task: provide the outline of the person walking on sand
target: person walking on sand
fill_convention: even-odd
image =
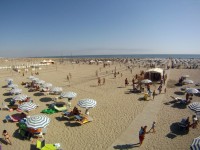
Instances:
[[[8,144],[12,145],[9,134],[8,133],[6,130],[3,130],[2,136],[3,135],[5,140]]]
[[[101,84],[101,80],[99,76],[98,78],[98,86],[102,85]]]
[[[129,82],[128,84],[128,79],[126,77],[125,82],[125,87],[128,86]]]
[[[146,128],[147,130],[147,126],[144,126],[143,128],[142,126],[139,132],[139,142],[140,146],[141,146],[144,140],[145,136],[146,133],[147,135]]]
[[[152,124],[152,126],[148,132],[149,134],[152,129],[154,134],[155,132],[155,126],[156,122],[154,121]]]

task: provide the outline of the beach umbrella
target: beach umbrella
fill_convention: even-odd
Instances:
[[[22,103],[22,104],[18,106],[18,110],[19,109],[23,111],[30,111],[36,108],[38,106],[34,103],[30,102],[26,102]]]
[[[200,150],[200,136],[196,138],[195,138],[192,143],[190,147],[191,150]]]
[[[34,76],[29,76],[28,79],[32,79],[31,80],[35,78]]]
[[[182,81],[184,84],[193,84],[194,82],[192,80],[186,79]]]
[[[146,84],[152,83],[152,81],[148,79],[145,79],[141,81],[141,83]]]
[[[61,93],[60,97],[63,98],[73,98],[77,96],[78,95],[74,92],[73,92],[69,91],[71,92],[65,92]]]
[[[41,79],[37,78],[32,78],[31,80],[35,82],[37,82]]]
[[[58,93],[62,92],[63,89],[60,87],[55,87],[51,89],[51,92]]]
[[[83,99],[78,102],[78,106],[83,107],[81,108],[86,108],[85,114],[89,115],[89,110],[90,108],[94,108],[96,106],[97,102],[95,100],[87,98],[88,99]]]
[[[11,84],[6,87],[11,88],[15,88],[19,86],[15,84]]]
[[[49,125],[50,121],[50,117],[49,119],[46,115],[41,114],[39,115],[35,115],[28,117],[25,123],[26,124],[28,128],[38,129],[39,128],[44,128]]]
[[[26,99],[27,99],[28,96],[23,94],[19,94],[21,95],[17,95],[12,98],[13,100],[18,101],[16,100],[23,101]]]
[[[22,90],[23,89],[14,88],[16,89],[13,89],[9,92],[12,94],[21,94]]]
[[[45,89],[46,88],[52,87],[52,84],[50,83],[45,83],[42,85]]]
[[[39,84],[44,84],[46,82],[43,80],[37,80],[36,83]]]
[[[193,88],[186,88],[186,93],[195,94],[195,93],[199,93],[199,91],[197,89]]]
[[[188,75],[183,75],[182,77],[187,78],[191,77]]]
[[[200,112],[200,102],[194,102],[188,105],[189,110],[190,109],[196,112]]]

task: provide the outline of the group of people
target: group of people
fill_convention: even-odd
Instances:
[[[196,115],[193,115],[192,118],[192,124],[190,121],[190,117],[186,117],[188,118],[184,121],[184,124],[186,128],[187,131],[188,129],[188,132],[190,127],[195,128],[197,127],[198,123],[198,119]]]

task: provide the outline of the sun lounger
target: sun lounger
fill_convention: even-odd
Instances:
[[[44,139],[43,141],[37,140],[37,142],[36,145],[37,143],[36,148],[38,148],[40,150],[57,150],[58,146],[57,148],[54,144],[46,144]]]
[[[67,107],[66,106],[58,107],[55,105],[54,104],[54,109],[61,112],[64,111],[68,110],[67,109]]]
[[[77,121],[77,124],[78,122],[81,126],[82,125],[89,122],[93,121],[93,118],[89,116],[83,116],[75,115],[75,117]]]
[[[11,121],[9,122],[18,122],[18,120],[9,115],[8,115],[5,117],[5,121],[7,122]]]

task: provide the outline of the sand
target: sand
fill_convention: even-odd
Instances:
[[[144,116],[145,109],[149,107],[158,101],[160,102],[159,108],[153,117],[156,119],[156,133],[147,134],[144,143],[139,149],[189,149],[189,147],[195,137],[199,136],[200,131],[199,124],[197,129],[191,129],[189,133],[185,135],[181,135],[178,133],[171,133],[170,127],[174,123],[179,122],[183,117],[192,116],[193,113],[187,108],[182,109],[173,106],[172,104],[168,105],[166,103],[172,100],[170,96],[179,96],[186,97],[183,95],[177,95],[176,91],[180,91],[180,87],[174,86],[180,76],[184,74],[189,74],[194,82],[200,82],[199,76],[200,70],[198,69],[170,69],[170,73],[168,77],[167,92],[168,93],[159,95],[153,100],[147,101],[139,100],[144,94],[134,94],[130,92],[132,86],[130,85],[126,87],[124,85],[125,78],[128,78],[130,84],[133,77],[136,73],[140,73],[140,70],[147,70],[147,68],[140,67],[134,67],[131,72],[125,65],[117,63],[112,64],[104,68],[102,64],[96,65],[97,64],[90,65],[85,63],[76,64],[72,64],[69,62],[62,63],[56,62],[56,64],[50,66],[42,67],[42,70],[39,70],[39,75],[34,75],[38,78],[51,83],[55,86],[59,86],[63,88],[63,91],[72,91],[78,94],[76,98],[72,102],[72,107],[77,105],[77,103],[80,99],[91,98],[97,101],[97,106],[90,110],[90,115],[94,120],[92,122],[79,126],[73,122],[65,120],[61,120],[61,113],[46,115],[51,118],[51,122],[47,128],[47,132],[45,136],[46,143],[60,143],[63,150],[70,149],[76,150],[79,149],[95,150],[114,149],[121,149],[114,144],[123,146],[125,143],[119,140],[122,135],[126,138],[127,144],[133,144],[137,143],[134,136],[138,135],[139,127],[132,126],[139,116],[143,116],[141,125],[148,125],[148,129],[150,127],[149,122],[154,121],[147,118]],[[42,110],[47,108],[47,104],[53,103],[52,98],[57,97],[56,95],[41,95],[37,92],[28,92],[28,89],[19,84],[23,81],[30,81],[26,78],[31,75],[31,72],[25,73],[25,77],[20,73],[13,72],[9,70],[1,70],[0,87],[6,85],[5,78],[10,77],[14,79],[14,83],[19,85],[23,92],[32,98],[36,104],[41,105],[37,109],[30,112],[28,115],[39,114]],[[17,149],[22,150],[35,149],[35,142],[20,140],[20,136],[17,132],[17,128],[16,123],[2,123],[0,129],[1,133],[5,128],[12,137],[12,145],[1,144],[3,149],[9,149],[7,150]],[[8,103],[9,99],[13,97],[3,94],[8,92],[8,88],[1,88],[0,92],[2,102]],[[96,74],[97,69],[100,77],[105,79],[105,85],[98,86]],[[1,118],[4,119],[6,115],[17,113],[15,112],[1,111]],[[112,70],[116,70],[120,72],[115,79],[112,73]],[[70,72],[72,75],[70,82],[67,82],[67,76]],[[192,100],[200,102],[199,96],[194,96]],[[124,134],[129,127],[133,132]],[[17,63],[22,62],[27,60],[17,60]],[[79,107],[84,113],[85,109]],[[152,89],[157,88],[152,86]],[[65,102],[65,99],[60,100]],[[121,72],[123,75],[121,78]]]

